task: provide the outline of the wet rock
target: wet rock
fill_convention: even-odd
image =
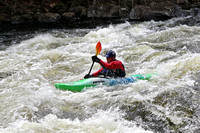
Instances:
[[[106,18],[120,17],[119,14],[120,6],[112,5],[103,5],[101,6],[90,6],[88,9],[87,17],[96,18],[101,18],[99,17]]]
[[[74,16],[82,17],[86,17],[87,15],[87,8],[86,8],[82,6],[77,6],[75,7],[71,7],[69,10],[69,12],[72,12],[76,15]]]
[[[190,10],[191,17],[192,16],[193,16],[195,21],[200,22],[200,8],[194,8]]]
[[[67,18],[71,18],[75,16],[75,13],[73,12],[66,12],[62,14],[62,17]]]
[[[37,14],[38,21],[41,22],[59,22],[57,21],[61,18],[59,14],[55,13],[43,13],[41,14]]]
[[[15,16],[11,18],[11,23],[14,24],[19,24],[24,22],[24,20],[19,16]]]
[[[200,26],[200,9],[198,8],[192,8],[190,11],[190,16],[187,20],[187,24],[192,26],[196,25]]]
[[[151,20],[165,20],[173,17],[173,13],[172,10],[165,8],[167,9],[156,9],[156,8],[145,5],[138,5],[140,6],[136,6],[134,9],[133,7],[130,13],[130,19],[135,20],[143,20],[141,21],[148,20],[146,21]]]
[[[34,14],[25,14],[20,17],[26,22],[31,21],[34,19]]]
[[[188,10],[184,10],[180,7],[179,6],[175,6],[173,11],[174,15],[174,17],[185,17],[191,14],[190,13]]]
[[[66,6],[64,4],[60,3],[57,4],[55,3],[49,5],[50,8],[45,10],[47,11],[46,12],[58,13],[62,13],[66,11],[67,11]]]

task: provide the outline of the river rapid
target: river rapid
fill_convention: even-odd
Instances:
[[[51,133],[55,132],[66,133],[148,133],[157,132],[168,133],[173,132],[196,133],[200,132],[200,44],[200,26],[190,26],[178,23],[184,20],[184,18],[177,18],[166,21],[156,22],[152,21],[137,23],[126,22],[121,24],[114,24],[92,28],[61,29],[39,30],[28,32],[14,32],[0,33],[0,104],[0,116],[1,120],[0,127],[0,132],[5,133],[21,133],[40,132]],[[149,81],[142,80],[127,85],[103,86],[102,85],[77,93],[59,90],[54,87],[55,83],[63,83],[75,81],[83,78],[88,72],[92,63],[91,58],[95,53],[95,45],[100,41],[102,45],[102,51],[98,57],[105,61],[104,55],[108,50],[112,50],[116,51],[117,59],[121,60],[125,66],[127,76],[135,74],[139,74],[158,73]],[[95,72],[101,67],[96,63],[91,72]]]

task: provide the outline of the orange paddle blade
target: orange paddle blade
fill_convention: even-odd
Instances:
[[[96,46],[96,56],[99,55],[102,49],[101,44],[99,41]]]

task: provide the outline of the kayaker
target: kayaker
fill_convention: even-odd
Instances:
[[[100,59],[96,56],[92,56],[93,63],[94,62],[100,63],[99,64],[103,67],[96,72],[91,75],[87,74],[84,78],[97,77],[101,75],[103,75],[105,77],[112,77],[116,78],[121,77],[125,77],[126,73],[125,75],[125,70],[124,66],[121,61],[117,60],[116,59],[116,53],[113,51],[111,50],[107,52],[105,56],[106,56],[107,62],[105,62]]]

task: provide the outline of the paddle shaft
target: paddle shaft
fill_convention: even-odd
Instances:
[[[94,64],[94,62],[93,62],[88,74],[90,75],[92,69]]]

